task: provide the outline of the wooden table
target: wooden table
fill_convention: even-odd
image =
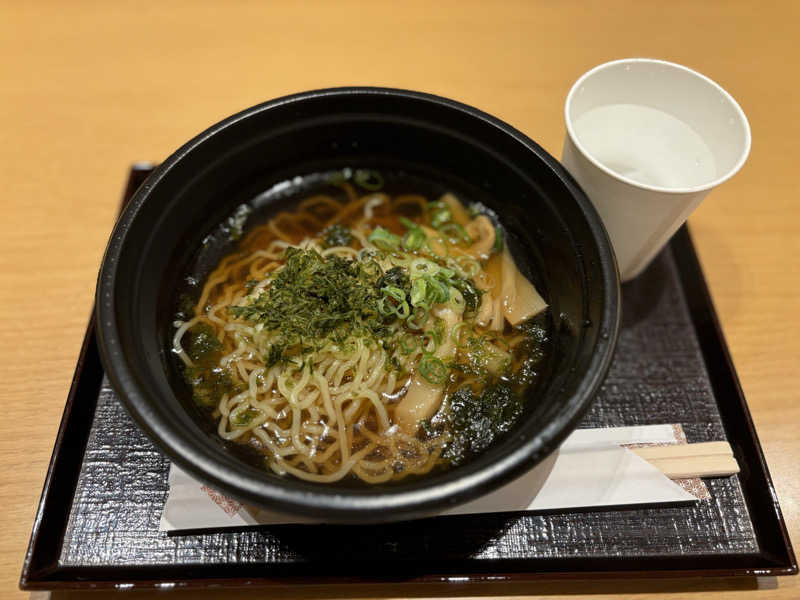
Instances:
[[[617,57],[652,56],[683,63],[711,76],[735,96],[750,119],[754,139],[751,157],[741,173],[712,193],[690,220],[701,258],[761,439],[793,539],[800,540],[800,453],[797,366],[800,359],[800,223],[797,82],[799,52],[793,35],[800,17],[800,5],[792,0],[764,5],[751,2],[521,2],[348,2],[344,3],[182,2],[157,3],[11,2],[0,3],[0,273],[0,361],[2,365],[0,453],[2,528],[0,535],[0,597],[14,596],[35,509],[90,308],[97,271],[129,163],[137,159],[160,160],[204,127],[239,109],[290,92],[348,83],[412,88],[453,97],[497,115],[530,135],[559,157],[564,133],[562,105],[571,83],[591,66]],[[740,597],[760,585],[759,598],[800,598],[800,584],[795,577],[777,581],[671,581],[541,584],[487,588],[429,587],[398,591],[387,588],[353,588],[341,593],[360,596],[545,595],[553,597],[598,593],[600,598],[657,597],[670,591],[705,598]],[[341,590],[302,591],[328,597]]]

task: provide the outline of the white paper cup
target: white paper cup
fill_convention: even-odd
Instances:
[[[703,75],[683,66],[659,60],[635,58],[614,61],[597,66],[578,79],[567,96],[565,111],[567,133],[561,161],[592,200],[604,222],[616,254],[622,281],[632,279],[644,269],[712,188],[733,176],[746,161],[751,143],[749,124],[739,105],[722,87]]]

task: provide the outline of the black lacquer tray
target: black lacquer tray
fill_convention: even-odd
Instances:
[[[132,422],[104,377],[90,321],[55,445],[21,578],[22,589],[285,584],[289,583],[420,582],[483,582],[554,578],[787,575],[797,573],[797,566],[769,474],[688,231],[685,226],[644,274],[623,288],[623,323],[617,351],[609,376],[581,426],[594,427],[680,422],[690,442],[728,439],[742,468],[736,477],[706,480],[712,498],[692,506],[538,513],[510,513],[440,517],[407,523],[376,526],[285,525],[233,530],[166,533],[157,530],[167,491],[168,462]],[[126,201],[151,171],[149,166],[133,167],[124,196]]]

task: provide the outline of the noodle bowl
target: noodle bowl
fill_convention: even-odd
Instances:
[[[610,367],[619,321],[619,281],[609,240],[589,200],[555,158],[519,131],[486,113],[449,99],[411,91],[376,88],[341,88],[305,92],[257,105],[221,121],[187,142],[158,166],[132,197],[115,226],[100,268],[96,297],[97,345],[106,375],[135,422],[175,464],[211,488],[253,505],[330,522],[377,522],[414,518],[476,498],[510,481],[547,457],[580,421]],[[265,299],[250,294],[260,282],[246,273],[232,274],[200,303],[203,289],[228,253],[266,251],[276,236],[244,239],[271,219],[298,252],[302,239],[322,239],[322,227],[340,210],[343,227],[367,216],[366,201],[348,215],[349,203],[384,193],[395,203],[402,194],[422,194],[431,210],[448,190],[456,193],[466,209],[480,200],[491,225],[500,226],[520,269],[544,295],[550,307],[515,328],[494,317],[505,308],[487,289],[480,294],[480,313],[467,309],[440,342],[457,337],[459,345],[451,357],[442,357],[445,378],[432,402],[413,405],[412,383],[423,383],[422,370],[438,382],[441,370],[433,359],[398,369],[393,360],[408,362],[403,349],[415,347],[405,319],[387,316],[383,331],[364,314],[347,329],[337,320],[297,345],[273,350],[224,327],[235,325],[293,335],[304,331],[297,312],[280,322],[268,308],[315,308],[310,293],[297,293],[297,302],[270,301],[275,282],[286,284],[281,274],[302,256],[280,256],[265,278]],[[238,412],[230,401],[250,386],[249,374],[279,364],[293,370],[323,342],[344,341],[346,332],[370,345],[385,342],[386,367],[401,391],[395,396],[376,391],[390,421],[389,430],[366,418],[369,434],[386,437],[394,427],[422,443],[449,435],[428,474],[407,474],[398,483],[366,484],[352,470],[337,482],[319,483],[273,472],[302,454],[286,436],[293,422],[249,407]],[[453,257],[478,287],[481,272],[503,275],[502,253],[494,250],[476,266],[457,252],[470,249],[458,241],[446,245],[431,235],[430,244],[444,259],[415,254],[455,273],[436,277],[448,289],[465,280],[447,260]],[[340,445],[330,446],[334,436],[318,436],[309,422],[298,441],[318,456],[329,450],[330,461],[311,467],[297,459],[298,471],[315,475],[335,473],[341,464]],[[343,178],[356,192],[349,199],[342,186],[325,188],[312,176],[346,165],[381,166],[386,185],[377,190],[372,179]],[[223,415],[219,403],[228,393],[228,432],[265,417],[261,426],[286,456],[279,462],[250,430],[227,442],[216,433]],[[192,366],[173,351],[175,333],[185,324],[223,301],[226,285],[238,282],[246,293],[229,308],[213,313],[225,326],[208,318],[189,325],[178,342]],[[371,209],[379,225],[402,240],[409,230],[375,199]],[[512,347],[512,368],[492,376],[488,368],[503,365],[480,351],[485,341],[498,348]],[[257,374],[252,380],[256,400],[281,412],[274,381],[267,395],[267,381]],[[432,227],[433,210],[417,213],[408,203],[401,213],[413,222],[451,236],[456,228]],[[294,221],[300,199],[322,194],[334,199],[301,210],[317,220]],[[314,267],[326,271],[328,259],[358,260],[362,241],[348,241],[350,258],[330,256]],[[408,450],[388,447],[367,459],[394,461],[393,451],[408,459]],[[356,401],[341,399],[342,417],[355,419],[345,433],[353,436],[359,415],[345,414]],[[389,296],[382,308],[405,314],[403,305]],[[245,339],[237,359],[221,365],[222,358],[235,352]],[[252,210],[245,220],[235,207],[243,202]],[[426,339],[426,351],[436,358],[436,340]],[[405,302],[415,308],[409,287],[392,285],[406,292]],[[320,414],[319,426],[335,429],[326,415]],[[357,438],[348,451],[351,457],[361,449]],[[250,359],[243,352],[244,346],[259,348]],[[300,409],[301,425],[311,416],[309,409]],[[341,384],[351,383],[352,372],[342,372]],[[268,265],[251,263],[255,275]]]
[[[280,212],[251,230],[206,278],[196,300],[177,314],[172,345],[197,404],[208,409],[220,438],[251,447],[264,455],[264,465],[272,471],[319,483],[351,479],[376,484],[425,474],[470,460],[511,428],[524,409],[524,391],[534,383],[547,346],[546,304],[531,283],[517,269],[499,228],[479,205],[468,207],[452,194],[429,199],[417,194],[386,194],[380,172],[356,171],[354,177],[338,177],[328,186],[336,192],[308,196],[292,210]]]

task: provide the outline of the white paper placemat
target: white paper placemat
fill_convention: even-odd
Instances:
[[[462,505],[436,513],[430,516],[515,511],[534,511],[649,504],[671,504],[697,501],[696,497],[663,475],[659,470],[624,447],[628,445],[685,443],[680,428],[668,424],[643,426],[575,430],[556,452],[523,476],[487,495]],[[169,476],[169,495],[162,514],[160,529],[167,531],[295,523],[312,523],[320,521],[284,515],[245,505],[205,486],[173,464]]]

